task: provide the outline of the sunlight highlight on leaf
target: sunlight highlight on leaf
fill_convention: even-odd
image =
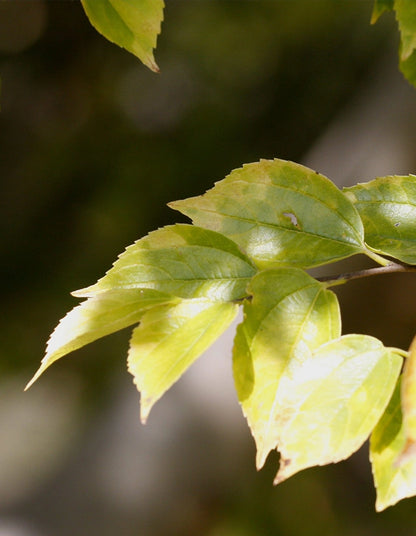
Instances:
[[[190,217],[194,224],[219,232],[234,240],[261,269],[276,265],[311,267],[327,263],[365,251],[362,223],[353,205],[327,178],[301,165],[277,159],[248,164],[233,172],[204,195],[170,203],[169,206]]]
[[[333,293],[300,269],[292,268],[280,268],[259,273],[253,280],[250,286],[253,297],[251,302],[246,302],[244,306],[244,322],[238,326],[233,353],[233,373],[239,400],[255,440],[257,448],[257,468],[262,467],[270,450],[276,448],[280,435],[280,428],[277,424],[287,409],[285,399],[287,393],[286,386],[297,367],[302,363],[311,359],[312,351],[318,348],[324,343],[340,335],[340,319],[337,299]]]
[[[205,297],[213,301],[230,301],[242,298],[247,295],[246,288],[249,281],[256,272],[255,268],[232,241],[218,233],[186,224],[177,224],[157,230],[129,246],[103,278],[90,287],[74,292],[74,296],[83,297],[92,296],[111,289],[151,288],[183,298]]]
[[[142,290],[113,290],[88,299],[70,311],[60,322],[52,334],[48,342],[46,354],[39,369],[26,388],[30,387],[49,366],[59,358],[100,338],[139,322],[145,311],[151,308],[164,303],[179,301],[178,299],[151,289]]]
[[[347,458],[362,446],[381,417],[392,395],[400,370],[402,362],[401,357],[387,349],[376,339],[363,335],[346,335],[324,345],[315,351],[309,360],[299,364],[293,371],[285,386],[284,400],[281,404],[281,411],[275,424],[278,429],[278,449],[281,455],[280,467],[274,483],[279,483],[301,470],[309,467],[337,462]]]
[[[363,221],[365,232],[365,240],[368,245],[379,253],[389,255],[409,264],[416,264],[416,175],[407,176],[389,176],[375,179],[367,183],[358,184],[344,189],[345,194],[355,205]]]

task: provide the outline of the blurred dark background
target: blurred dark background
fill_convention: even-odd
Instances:
[[[0,536],[82,536],[91,534],[133,536],[325,536],[416,535],[415,500],[407,500],[381,514],[374,514],[374,492],[366,447],[345,463],[306,471],[275,488],[271,487],[278,456],[271,456],[261,473],[254,470],[254,445],[238,407],[232,384],[230,350],[233,333],[226,334],[155,407],[145,428],[139,424],[139,399],[125,365],[129,330],[101,340],[59,362],[27,393],[21,392],[42,359],[46,340],[60,318],[77,303],[68,292],[95,282],[126,246],[152,229],[184,219],[166,207],[168,201],[200,194],[242,163],[276,157],[302,162],[329,176],[340,186],[388,174],[416,172],[416,93],[397,71],[398,37],[393,16],[384,15],[375,27],[369,24],[373,2],[368,0],[168,0],[156,57],[162,73],[154,75],[134,57],[106,41],[89,24],[78,1],[0,1],[0,131],[2,315],[0,345]],[[339,290],[345,333],[356,331],[378,336],[387,344],[407,348],[416,329],[416,275],[406,274],[353,282]],[[339,269],[365,266],[367,261],[355,258]]]

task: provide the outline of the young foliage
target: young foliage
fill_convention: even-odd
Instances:
[[[251,282],[249,292],[253,299],[244,303],[244,320],[237,330],[233,354],[233,370],[238,397],[256,442],[257,450],[257,469],[262,467],[269,452],[277,446],[281,430],[279,422],[284,421],[287,410],[287,386],[290,382],[297,367],[310,359],[313,351],[323,344],[339,336],[341,331],[341,324],[337,297],[320,283],[298,268],[277,268],[273,270],[260,272]]]
[[[402,364],[402,358],[386,348],[376,339],[363,335],[346,335],[323,345],[312,353],[311,357],[296,367],[285,387],[286,400],[276,424],[280,429],[277,448],[281,452],[280,468],[274,483],[281,482],[300,470],[308,467],[336,462],[347,458],[362,446],[379,420],[392,395]]]
[[[192,298],[203,297],[219,301],[230,301],[244,297],[247,284],[256,271],[249,259],[242,253],[232,241],[219,233],[186,224],[177,224],[156,230],[127,248],[108,273],[93,286],[72,293],[78,297],[90,297],[112,289],[152,288],[161,292],[166,292],[181,298]]]
[[[261,269],[276,265],[298,266],[305,268],[321,265],[359,253],[368,253],[363,240],[363,226],[356,209],[331,181],[325,177],[299,164],[275,159],[248,164],[234,171],[204,195],[168,204],[173,208],[190,217],[194,224],[219,232],[232,239]]]
[[[124,48],[135,55],[148,67],[154,72],[158,72],[159,68],[155,62],[153,52],[156,46],[157,37],[160,32],[163,19],[163,12],[164,4],[163,0],[81,0],[82,5],[92,25],[104,36],[110,41]]]
[[[328,178],[298,164],[281,160],[264,160],[238,168],[203,195],[170,204],[191,217],[196,225],[178,224],[158,229],[127,248],[104,277],[95,284],[73,294],[86,299],[62,320],[50,338],[45,357],[30,386],[52,362],[96,339],[133,324],[139,324],[132,333],[127,365],[141,394],[141,420],[145,422],[153,405],[232,322],[242,304],[245,318],[238,327],[233,350],[233,370],[237,395],[257,445],[257,468],[262,467],[270,451],[277,448],[281,456],[275,484],[308,467],[336,462],[353,454],[372,433],[371,454],[379,510],[416,493],[415,428],[416,401],[414,344],[409,352],[387,348],[375,338],[359,334],[342,335],[338,300],[329,287],[366,275],[389,271],[415,271],[416,201],[416,176],[384,177],[340,191]],[[317,280],[304,269],[357,254],[365,254],[380,264],[379,268]],[[398,391],[391,401],[404,356],[408,356],[403,377],[401,396]],[[399,259],[391,262],[379,254]]]
[[[151,309],[143,317],[139,326],[133,331],[128,358],[128,369],[134,377],[134,382],[141,393],[141,421],[145,423],[152,406],[187,369],[218,337],[230,324],[234,319],[238,311],[238,305],[231,303],[211,302],[205,299],[184,300],[177,304],[165,305]]]
[[[62,319],[52,334],[48,342],[46,354],[38,371],[27,387],[31,385],[52,363],[61,357],[94,341],[138,322],[146,310],[161,304],[179,301],[173,297],[151,289],[135,289],[131,290],[115,289],[90,298],[73,309]]]

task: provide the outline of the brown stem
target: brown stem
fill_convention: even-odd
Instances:
[[[391,262],[389,265],[362,270],[336,275],[318,277],[317,280],[322,282],[326,282],[328,286],[332,286],[346,283],[347,281],[382,274],[398,272],[416,272],[416,266],[403,263]]]

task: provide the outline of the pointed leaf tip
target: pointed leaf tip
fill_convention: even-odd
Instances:
[[[184,300],[175,305],[166,305],[155,308],[147,312],[143,317],[141,323],[133,332],[128,357],[128,370],[133,376],[134,382],[141,394],[141,421],[145,423],[152,407],[161,397],[180,377],[187,369],[222,333],[233,321],[238,311],[238,304],[213,302],[205,299],[194,299]]]
[[[46,353],[37,372],[25,388],[28,389],[52,363],[67,354],[82,347],[91,342],[139,322],[145,311],[163,303],[174,303],[179,301],[178,299],[166,294],[150,289],[140,289],[138,290],[119,290],[109,291],[90,298],[74,308],[61,320],[48,341]]]
[[[372,14],[371,19],[371,24],[372,24],[376,23],[380,16],[386,11],[390,11],[394,9],[394,0],[375,0]]]
[[[149,68],[156,73],[160,71],[154,59],[153,51],[156,47],[157,37],[160,33],[164,6],[163,0],[120,0],[81,0],[84,9],[92,25],[105,37],[110,41],[124,48],[135,55]]]

